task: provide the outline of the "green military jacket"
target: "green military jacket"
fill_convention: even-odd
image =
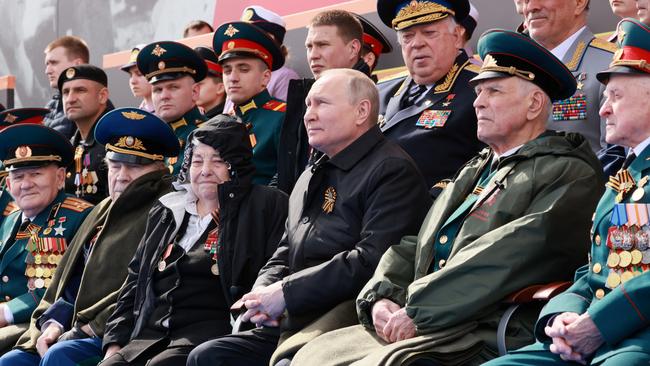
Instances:
[[[166,159],[170,173],[176,176],[179,172],[183,162],[184,152],[187,143],[187,139],[190,133],[204,122],[206,121],[206,117],[201,113],[197,107],[193,107],[178,120],[173,122],[168,123],[173,130],[179,141],[181,148],[178,157],[168,158]]]
[[[496,350],[496,326],[503,309],[500,302],[511,293],[531,285],[570,279],[573,271],[584,261],[590,216],[603,189],[601,167],[586,141],[579,135],[548,132],[522,146],[518,152],[499,161],[488,180],[478,184],[492,162],[492,154],[486,149],[464,167],[436,200],[416,237],[406,237],[384,254],[374,275],[361,292],[357,300],[357,311],[362,324],[372,329],[371,309],[374,302],[385,297],[403,306],[416,325],[418,334],[429,334],[468,322],[478,322],[478,328],[475,332],[491,349]],[[526,323],[529,330],[535,318],[529,317],[514,323],[515,327]],[[474,193],[474,202],[461,214],[457,209],[468,202]],[[529,333],[524,339],[512,338],[515,343],[530,342],[532,337]],[[453,344],[446,350],[454,350]]]
[[[251,144],[253,148],[253,161],[256,171],[252,181],[255,184],[267,185],[271,180],[277,171],[277,167],[279,144],[281,130],[284,119],[286,107],[286,103],[280,100],[272,98],[266,89],[255,96],[249,101],[234,108],[236,115],[242,119],[249,129]]]
[[[156,171],[144,175],[133,181],[116,201],[107,198],[94,208],[83,223],[70,244],[70,248],[63,257],[59,265],[60,269],[54,277],[51,285],[48,289],[32,315],[30,327],[21,337],[17,344],[20,349],[35,351],[35,343],[41,333],[37,321],[63,294],[71,278],[75,273],[77,262],[84,260],[84,245],[97,235],[96,239],[85,266],[74,307],[72,323],[89,324],[94,333],[99,337],[103,336],[106,320],[112,314],[120,289],[126,278],[128,266],[145,230],[149,210],[157,199],[171,190],[171,178],[166,171]]]
[[[599,364],[615,354],[623,352],[650,352],[650,328],[648,328],[650,316],[650,250],[647,246],[648,241],[636,234],[637,242],[629,244],[629,239],[618,240],[620,234],[631,229],[635,232],[650,230],[647,211],[643,212],[650,206],[650,187],[647,183],[650,178],[650,147],[647,147],[631,164],[627,169],[635,185],[622,195],[615,189],[623,173],[618,174],[611,179],[596,209],[590,238],[591,246],[589,263],[576,272],[574,285],[565,292],[553,298],[542,311],[535,330],[537,339],[542,343],[535,343],[535,347],[548,347],[550,340],[545,334],[543,329],[553,315],[563,312],[589,313],[605,340],[605,344],[598,349],[591,364]]]
[[[62,250],[68,246],[81,223],[91,210],[92,205],[81,199],[66,194],[61,190],[51,204],[38,214],[27,228],[20,230],[22,222],[22,211],[16,211],[8,216],[0,227],[0,278],[2,282],[0,286],[0,296],[12,312],[15,324],[27,322],[51,281],[52,276],[58,272],[56,270],[63,254]]]

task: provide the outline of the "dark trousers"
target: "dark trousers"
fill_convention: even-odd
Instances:
[[[119,352],[99,364],[102,366],[184,366],[186,363],[188,355],[193,348],[188,346],[186,347],[174,347],[163,349],[154,349],[148,350],[134,361],[136,362],[127,362]]]
[[[279,328],[258,328],[252,330],[226,336],[213,340],[205,342],[194,349],[189,355],[187,359],[187,366],[224,366],[229,365],[236,366],[240,365],[255,366],[267,366],[273,353],[277,346],[280,334]]]

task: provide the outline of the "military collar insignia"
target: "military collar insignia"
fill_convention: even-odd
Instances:
[[[255,100],[251,100],[250,102],[245,104],[238,107],[241,113],[241,114],[245,114],[248,111],[252,109],[256,109],[257,107]]]
[[[330,186],[325,190],[324,197],[324,201],[322,207],[323,213],[324,211],[327,215],[333,211],[337,196],[336,190],[332,187]]]
[[[170,123],[171,128],[175,131],[179,128],[187,125],[185,118],[181,118],[181,119],[175,122]]]
[[[585,41],[580,41],[577,46],[571,58],[568,62],[565,63],[565,65],[569,70],[574,71],[578,66],[585,52],[586,48],[587,45]]]
[[[161,47],[160,46],[158,43],[152,51],[151,54],[157,56],[157,57],[161,57],[167,50]]]
[[[434,94],[438,94],[440,93],[447,92],[452,89],[454,83],[461,71],[470,61],[466,60],[464,64],[460,67],[456,62],[452,67],[447,74],[442,82],[434,87]]]

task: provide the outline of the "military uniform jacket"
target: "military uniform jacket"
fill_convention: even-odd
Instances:
[[[0,190],[0,210],[2,210],[2,214],[0,217],[0,226],[5,219],[5,218],[11,214],[19,209],[6,187],[5,187]],[[0,185],[4,186],[4,182]]]
[[[193,107],[178,120],[173,122],[168,123],[173,130],[179,141],[181,148],[178,157],[170,158],[166,159],[169,170],[175,177],[178,173],[182,165],[184,154],[184,150],[186,146],[188,137],[190,133],[204,122],[206,121],[206,117],[202,114],[197,107]]]
[[[23,231],[19,230],[22,223],[22,211],[17,211],[9,215],[0,227],[0,277],[3,281],[0,285],[0,297],[4,299],[13,315],[15,324],[28,322],[30,316],[38,304],[51,280],[51,276],[41,273],[46,269],[56,274],[57,262],[61,260],[62,253],[57,250],[53,250],[51,245],[56,243],[59,248],[68,246],[81,223],[91,210],[92,205],[87,202],[64,193],[60,191],[52,203],[36,216],[27,229]],[[40,244],[38,252],[30,250],[32,243]],[[34,233],[38,238],[35,242],[30,233]],[[52,262],[47,260],[54,254]]]
[[[78,128],[70,141],[75,150],[74,160],[71,166],[67,169],[65,189],[67,193],[72,194],[93,204],[97,204],[108,196],[108,168],[104,160],[106,154],[104,145],[95,141],[94,130],[97,123],[102,116],[114,108],[110,102],[95,122],[86,140],[82,141],[81,135]]]
[[[114,203],[109,196],[92,210],[79,229],[72,241],[68,250],[59,264],[59,270],[32,316],[30,327],[22,336],[18,343],[19,349],[35,351],[36,340],[41,334],[40,330],[45,321],[53,319],[64,325],[67,331],[75,323],[88,324],[97,336],[103,336],[106,321],[114,309],[120,289],[126,277],[128,265],[145,230],[148,211],[159,197],[171,190],[171,178],[166,170],[146,174],[133,181]],[[85,267],[75,303],[71,304],[61,299],[75,273],[75,268],[80,265]],[[96,236],[95,242],[86,263],[84,263],[84,247]]]
[[[534,284],[570,279],[573,270],[584,261],[590,216],[602,191],[600,165],[585,140],[577,134],[563,135],[550,132],[523,145],[518,152],[503,159],[493,169],[494,173],[481,190],[476,190],[477,183],[492,161],[491,153],[486,150],[466,165],[436,200],[416,237],[405,237],[400,244],[391,247],[383,257],[373,277],[361,291],[357,301],[357,311],[362,324],[374,330],[370,312],[375,301],[386,298],[406,307],[407,315],[412,318],[420,336],[469,322],[477,322],[480,331],[475,333],[496,350],[496,326],[504,309],[499,307],[500,302],[511,293]],[[473,191],[476,198],[460,216],[458,210]],[[529,330],[535,319],[515,319],[515,324]],[[458,351],[451,343],[449,352]],[[530,343],[531,334],[522,341]]]
[[[253,148],[253,162],[257,171],[253,177],[253,183],[267,185],[277,172],[278,156],[282,124],[285,117],[286,103],[280,100],[272,98],[266,89],[255,96],[249,101],[235,107],[235,113],[247,126],[249,130],[251,145]]]
[[[289,213],[284,236],[277,250],[261,271],[254,287],[266,286],[281,280],[289,319],[283,323],[283,329],[300,329],[308,322],[317,318],[341,302],[353,299],[366,281],[370,278],[381,256],[392,243],[397,243],[401,236],[416,232],[431,202],[415,164],[402,149],[382,136],[378,128],[374,127],[328,161],[326,155],[301,175],[289,199]]]
[[[595,37],[589,29],[585,28],[580,33],[578,37],[566,53],[562,60],[575,77],[578,83],[578,89],[571,98],[553,103],[553,112],[549,118],[548,129],[580,133],[586,138],[594,152],[606,147],[605,136],[605,119],[599,116],[599,110],[604,100],[604,85],[597,80],[596,74],[608,68],[612,60],[616,45]]]
[[[469,84],[469,80],[475,76],[478,68],[469,61],[465,52],[461,51],[447,75],[440,80],[415,104],[404,109],[400,109],[400,102],[405,98],[412,79],[408,77],[378,84],[381,105],[379,124],[385,136],[400,145],[416,162],[425,179],[426,186],[430,188],[442,180],[451,178],[462,166],[479,152],[485,146],[477,138],[477,121],[473,105],[476,95],[473,89]]]
[[[545,343],[550,342],[543,329],[553,315],[563,312],[575,312],[579,314],[588,312],[606,342],[597,351],[591,364],[598,364],[617,353],[634,351],[648,353],[650,349],[650,329],[648,328],[650,316],[650,279],[648,271],[649,253],[644,244],[620,242],[617,238],[622,229],[628,228],[647,230],[648,221],[645,215],[637,216],[640,209],[645,209],[650,201],[650,185],[646,184],[650,171],[650,146],[631,163],[627,170],[635,182],[635,186],[617,202],[618,192],[609,184],[596,209],[590,239],[591,244],[590,259],[588,264],[576,271],[574,284],[565,292],[553,298],[543,310],[536,326],[536,335],[538,340]],[[537,343],[533,346],[547,348],[548,344]]]

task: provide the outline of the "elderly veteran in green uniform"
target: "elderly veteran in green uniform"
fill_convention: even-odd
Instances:
[[[128,265],[145,230],[147,214],[156,200],[171,190],[171,176],[164,163],[164,158],[178,155],[179,143],[171,128],[162,120],[146,111],[134,108],[124,108],[110,111],[98,122],[95,132],[96,140],[106,146],[106,162],[108,166],[109,196],[94,208],[84,221],[59,264],[59,272],[33,314],[29,330],[23,334],[14,350],[0,358],[0,365],[60,365],[69,365],[92,359],[100,360],[102,355],[102,341],[106,320],[114,309],[119,291],[126,278]]]
[[[258,184],[269,184],[277,170],[277,165],[280,135],[285,114],[286,102],[271,97],[266,87],[271,79],[271,72],[281,68],[285,61],[279,45],[265,31],[251,23],[238,21],[222,24],[215,32],[213,40],[214,49],[219,53],[219,62],[223,69],[224,83],[228,97],[233,102],[235,113],[249,129],[251,144],[253,148],[253,161],[257,170],[252,182]]]
[[[617,52],[609,69],[597,74],[598,79],[606,85],[606,100],[600,111],[601,116],[607,119],[607,142],[628,147],[630,152],[621,170],[609,179],[606,190],[596,209],[591,234],[591,250],[588,264],[576,271],[575,282],[567,291],[552,299],[542,311],[535,327],[536,343],[493,361],[488,365],[550,365],[579,363],[593,365],[648,365],[650,361],[650,279],[648,271],[650,264],[650,242],[648,212],[650,197],[650,125],[650,106],[647,102],[650,95],[650,28],[639,21],[628,18],[619,23],[618,32],[622,49]]]
[[[377,11],[382,22],[396,31],[403,58],[408,71],[407,76],[378,84],[380,96],[380,127],[387,138],[398,143],[417,163],[433,196],[437,196],[448,180],[453,177],[454,173],[481,150],[485,146],[476,138],[476,118],[472,105],[476,95],[468,81],[477,74],[478,67],[470,62],[463,49],[464,43],[462,28],[459,24],[469,13],[469,4],[467,0],[414,1],[406,0],[377,0]]]
[[[66,137],[54,130],[38,124],[22,124],[9,127],[0,132],[0,159],[9,173],[6,181],[8,190],[14,198],[19,210],[7,216],[0,227],[0,296],[5,301],[0,304],[0,352],[5,352],[14,345],[19,336],[27,329],[30,316],[50,284],[61,259],[77,229],[92,207],[88,202],[64,193],[65,167],[72,163],[73,149]]]
[[[66,118],[74,122],[76,129],[71,140],[74,151],[74,161],[68,169],[66,177],[66,192],[95,204],[101,201],[108,195],[107,184],[107,170],[103,160],[105,155],[104,146],[95,141],[93,132],[97,122],[103,115],[114,108],[109,99],[108,82],[106,73],[96,66],[84,64],[68,68],[59,75],[58,86],[62,99]]]
[[[485,33],[478,42],[478,50],[483,60],[481,71],[472,81],[476,86],[477,98],[474,105],[478,119],[478,137],[490,147],[466,164],[437,199],[424,222],[417,237],[404,237],[401,243],[390,248],[382,258],[373,277],[361,291],[357,299],[357,309],[360,325],[325,334],[302,349],[293,360],[296,365],[331,365],[359,361],[358,365],[398,365],[418,359],[418,364],[473,365],[494,358],[497,353],[497,324],[506,307],[500,304],[511,293],[535,284],[569,279],[584,260],[591,214],[603,189],[600,166],[587,141],[580,135],[545,130],[552,101],[564,98],[575,91],[576,83],[569,70],[547,50],[529,38],[514,32],[493,30]],[[506,340],[508,345],[527,344],[532,338],[531,328],[535,319],[529,311],[515,315],[506,332]]]
[[[194,50],[182,44],[171,41],[153,42],[142,48],[136,59],[137,66],[152,86],[152,98],[156,115],[171,126],[181,145],[181,151],[178,156],[167,159],[168,167],[172,174],[177,175],[182,164],[183,156],[182,149],[186,146],[188,134],[203,123],[206,119],[196,106],[200,88],[198,83],[207,76],[207,68],[205,62]]]
[[[0,132],[9,126],[21,124],[42,124],[46,115],[49,114],[50,110],[46,108],[19,108],[0,111]],[[3,170],[0,173],[0,185],[1,189],[0,194],[0,212],[3,212],[0,216],[0,225],[7,216],[18,209],[18,207],[12,197],[6,186],[6,177],[9,173]]]

